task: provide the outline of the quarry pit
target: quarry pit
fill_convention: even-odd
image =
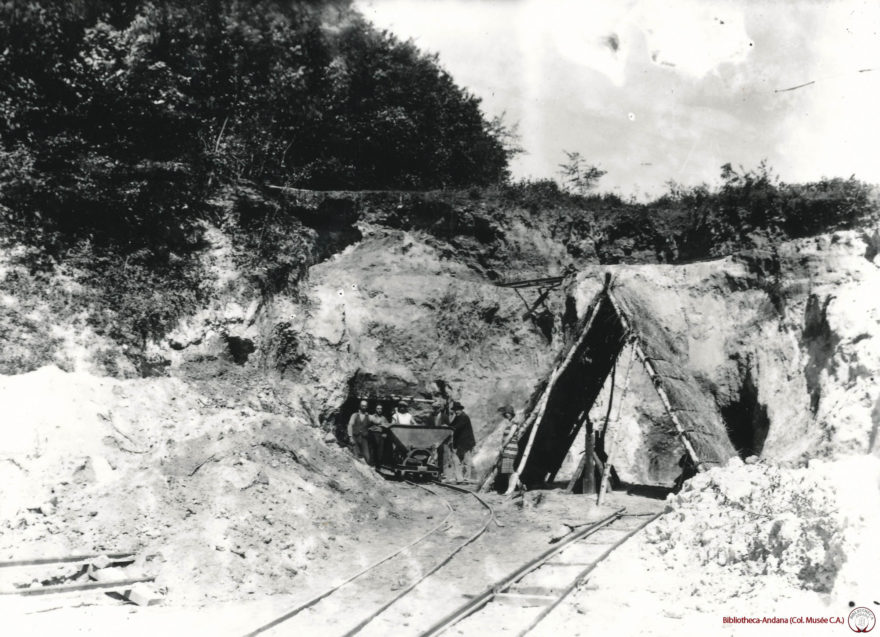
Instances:
[[[718,615],[807,607],[840,614],[877,587],[877,555],[869,548],[880,521],[877,504],[880,343],[880,269],[868,231],[840,231],[783,243],[771,253],[754,250],[687,264],[582,265],[576,269],[527,233],[509,237],[511,252],[543,255],[524,275],[561,271],[562,284],[543,299],[553,329],[538,324],[511,290],[482,277],[429,236],[360,220],[358,240],[311,268],[296,294],[265,298],[240,275],[221,232],[203,256],[216,278],[215,300],[148,350],[163,373],[102,375],[93,354],[111,346],[76,315],[56,314],[52,356],[30,371],[2,376],[0,394],[9,422],[0,460],[4,485],[0,551],[5,562],[50,556],[133,554],[121,574],[150,574],[144,606],[85,590],[69,597],[0,598],[21,625],[44,634],[68,626],[106,626],[136,634],[195,632],[245,635],[428,532],[452,509],[449,526],[379,578],[302,612],[289,627],[345,633],[355,605],[381,607],[386,592],[404,591],[449,550],[486,524],[482,535],[362,630],[416,635],[445,612],[582,526],[623,507],[632,515],[660,515],[610,555],[535,630],[538,635],[627,615],[656,635],[702,630],[718,634]],[[343,424],[367,395],[410,400],[417,421],[430,422],[442,400],[462,401],[473,422],[477,441],[473,482],[465,486],[494,508],[494,522],[464,494],[434,493],[382,475],[351,452]],[[516,485],[497,483],[508,404],[519,436]],[[1,573],[11,591],[76,582],[33,567],[24,574]],[[58,276],[38,293],[14,299],[19,309],[48,313],[47,298],[70,283]],[[583,469],[588,445],[609,465],[609,490],[598,504],[602,466]],[[462,629],[483,631],[498,619],[474,616]],[[590,316],[615,323],[590,334]],[[7,254],[6,277],[18,267]]]

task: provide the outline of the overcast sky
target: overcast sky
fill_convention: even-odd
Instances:
[[[880,106],[880,2],[709,2],[705,1],[619,2],[576,0],[356,0],[356,6],[375,24],[436,54],[457,82],[481,98],[487,116],[504,114],[508,124],[517,123],[525,153],[513,162],[515,177],[555,177],[565,150],[578,151],[608,172],[599,189],[642,196],[658,193],[669,179],[688,184],[717,181],[720,166],[727,162],[753,168],[764,157],[784,180],[801,181],[827,176],[851,176],[880,184],[880,126],[876,123]]]

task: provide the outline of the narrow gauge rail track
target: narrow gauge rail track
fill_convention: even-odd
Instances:
[[[615,550],[635,534],[659,517],[663,513],[649,514],[646,520],[644,514],[627,514],[621,509],[612,514],[571,534],[555,546],[534,558],[470,599],[421,633],[418,637],[435,637],[479,613],[488,611],[501,602],[506,605],[506,610],[495,608],[492,614],[493,632],[523,636],[533,629],[556,608],[560,605],[569,594],[584,583],[591,572]],[[519,606],[521,610],[537,608],[531,617],[524,617],[522,613],[510,613],[510,603]],[[560,571],[568,571],[567,583],[558,588],[559,580],[565,581],[565,573]],[[636,525],[627,525],[622,522],[638,519]],[[537,580],[541,585],[529,585],[529,579]],[[576,575],[571,579],[571,568],[577,569]],[[555,586],[545,585],[548,578]],[[470,632],[463,626],[465,634]]]
[[[254,637],[279,626],[295,617],[303,611],[314,606],[346,586],[370,573],[428,539],[429,537],[445,528],[454,511],[452,505],[434,491],[422,485],[406,481],[410,485],[422,489],[435,496],[440,497],[447,509],[447,513],[441,522],[419,537],[322,592],[247,634],[243,637]],[[481,536],[495,519],[494,509],[475,493],[453,486],[438,482],[434,484],[474,497],[488,513],[481,527],[464,541],[458,545],[418,578],[393,597],[383,603],[355,626],[343,634],[347,637],[358,632],[396,602],[411,592],[415,587],[449,562],[463,549]]]

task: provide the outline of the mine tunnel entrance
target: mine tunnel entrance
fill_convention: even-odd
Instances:
[[[367,413],[373,414],[377,405],[381,405],[384,417],[390,421],[395,408],[402,402],[407,405],[408,411],[413,416],[414,424],[433,426],[440,404],[445,404],[449,399],[449,385],[441,378],[428,383],[422,383],[387,373],[358,371],[350,380],[346,398],[333,415],[335,424],[334,432],[338,440],[344,441],[347,437],[347,427],[350,417],[357,412],[361,399],[368,402]]]
[[[453,430],[445,423],[437,424],[447,407],[453,404],[448,393],[448,385],[440,379],[426,386],[390,375],[359,372],[350,380],[347,397],[335,414],[337,439],[350,444],[353,456],[361,459],[387,479],[428,480],[440,480],[452,461],[449,447]],[[352,422],[353,436],[348,436],[349,422],[359,411],[361,403],[366,403],[365,418],[355,418]]]
[[[744,376],[737,398],[721,408],[721,412],[724,419],[727,432],[731,442],[741,458],[745,459],[751,456],[760,456],[770,428],[770,421],[766,406],[759,401],[757,388],[752,375],[750,366],[746,362]]]

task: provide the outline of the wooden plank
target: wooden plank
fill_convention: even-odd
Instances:
[[[118,560],[122,558],[134,558],[135,554],[131,552],[119,553],[87,554],[57,557],[40,558],[13,560],[0,562],[0,568],[55,564],[78,562],[83,562],[105,556],[114,560]]]
[[[511,288],[543,287],[550,286],[555,287],[559,287],[564,280],[564,276],[556,276],[552,277],[547,277],[532,279],[505,281],[494,284],[498,287]]]
[[[0,595],[7,595],[30,596],[81,591],[97,589],[117,588],[130,586],[135,584],[154,581],[156,577],[142,577],[140,578],[130,578],[113,581],[104,581],[98,582],[94,581],[80,584],[68,584],[19,589],[7,590],[0,590]]]
[[[494,601],[502,603],[524,607],[545,606],[555,601],[555,596],[532,595],[511,593],[499,593],[494,596]]]
[[[562,591],[562,588],[556,588],[544,586],[522,586],[518,585],[509,589],[508,593],[523,595],[529,595],[547,597],[554,597]],[[549,566],[552,564],[548,562],[544,566]]]

